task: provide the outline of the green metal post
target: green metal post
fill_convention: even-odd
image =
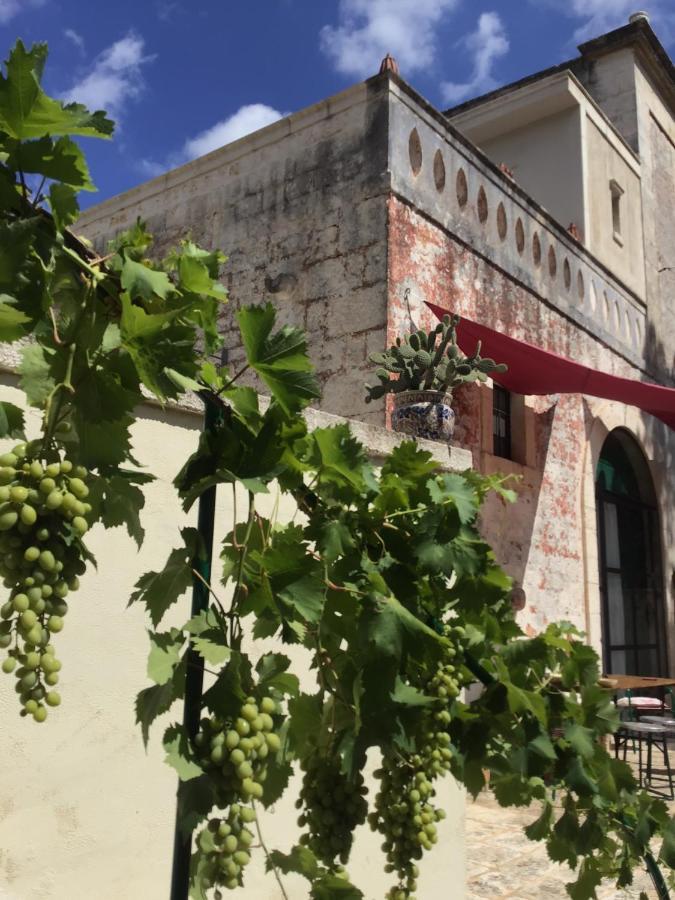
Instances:
[[[214,485],[201,495],[198,507],[198,529],[201,539],[203,554],[192,563],[204,580],[193,577],[192,606],[192,616],[196,616],[208,607],[209,592],[204,582],[210,583],[213,547],[216,489]],[[181,829],[181,799],[184,783],[179,781],[178,785],[170,900],[188,900],[192,834]],[[185,689],[183,724],[191,738],[195,736],[199,728],[203,682],[203,659],[191,648],[188,652],[188,660]],[[220,410],[216,402],[207,395],[202,395],[205,405],[204,432],[213,431],[219,420]]]

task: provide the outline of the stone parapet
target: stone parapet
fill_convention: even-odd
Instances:
[[[506,174],[502,172],[405,83],[392,77],[389,125],[391,185],[393,193],[454,236],[639,369],[645,369],[646,308],[644,302],[608,270]]]

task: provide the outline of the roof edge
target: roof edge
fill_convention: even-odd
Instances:
[[[452,117],[474,107],[519,89],[533,82],[567,69],[573,71],[585,61],[607,54],[625,46],[636,45],[641,52],[641,58],[664,94],[670,106],[675,110],[675,65],[647,19],[641,18],[578,45],[580,55],[512,82],[480,96],[444,110],[444,115]]]

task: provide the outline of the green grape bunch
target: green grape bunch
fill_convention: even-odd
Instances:
[[[244,870],[250,861],[250,848],[254,840],[254,834],[247,826],[256,821],[256,811],[250,806],[233,803],[224,816],[211,819],[207,827],[209,835],[201,834],[199,842],[206,851],[201,862],[201,885],[204,890],[209,890],[215,887],[215,899],[219,900],[223,896],[218,888],[233,890],[241,886]]]
[[[278,704],[271,696],[264,696],[259,700],[249,695],[238,711],[238,715],[228,718],[217,716],[202,719],[199,730],[194,740],[197,755],[204,769],[215,776],[220,805],[228,810],[222,818],[212,820],[208,829],[212,837],[205,835],[200,844],[204,852],[200,870],[201,887],[205,890],[216,888],[234,889],[243,883],[243,872],[250,859],[249,849],[253,836],[245,826],[255,820],[255,812],[249,804],[263,799],[268,760],[281,749],[281,741],[277,731],[281,718]]]
[[[381,784],[375,799],[375,811],[369,815],[369,823],[372,829],[380,832],[384,838],[382,849],[386,856],[385,872],[396,873],[399,882],[388,893],[387,900],[414,900],[419,872],[417,861],[438,842],[437,825],[447,816],[444,810],[435,806],[433,802],[436,795],[434,781],[450,773],[453,759],[451,743],[447,728],[451,721],[451,704],[459,695],[464,682],[463,673],[453,664],[458,651],[450,644],[424,688],[425,694],[436,701],[425,713],[418,742],[418,750],[406,758],[399,753],[385,753],[381,767],[375,773]],[[445,626],[445,634],[449,639],[463,637],[463,629]]]
[[[277,702],[272,698],[266,696],[258,703],[254,697],[248,697],[239,710],[239,715],[229,720],[216,716],[203,720],[194,742],[201,761],[206,769],[219,770],[222,776],[221,785],[227,795],[240,799],[244,802],[263,799],[263,786],[267,773],[266,761],[269,755],[278,751],[281,745],[273,716],[278,713]]]
[[[316,755],[303,762],[304,774],[300,796],[296,802],[296,808],[302,811],[298,821],[299,827],[308,829],[300,838],[300,843],[308,847],[328,868],[333,868],[336,857],[344,864],[348,861],[354,835],[354,829],[366,821],[368,807],[366,799],[367,791],[361,772],[351,781],[340,769],[339,761]]]
[[[0,456],[0,576],[11,595],[0,607],[0,649],[8,651],[1,668],[7,674],[14,673],[23,716],[31,715],[37,723],[47,719],[47,708],[59,706],[61,695],[53,688],[58,684],[61,665],[55,654],[51,638],[62,630],[68,607],[67,596],[79,588],[79,577],[86,569],[87,552],[81,540],[89,526],[87,518],[93,509],[86,499],[89,493],[87,469],[65,458],[47,462],[36,457],[40,444],[20,444],[11,451]]]

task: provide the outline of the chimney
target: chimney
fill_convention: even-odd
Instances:
[[[649,24],[649,14],[645,11],[637,11],[629,16],[629,23],[632,24],[643,20]]]
[[[380,74],[390,71],[394,74],[399,75],[399,68],[397,63],[395,59],[389,54],[387,54],[382,61],[379,70]]]

